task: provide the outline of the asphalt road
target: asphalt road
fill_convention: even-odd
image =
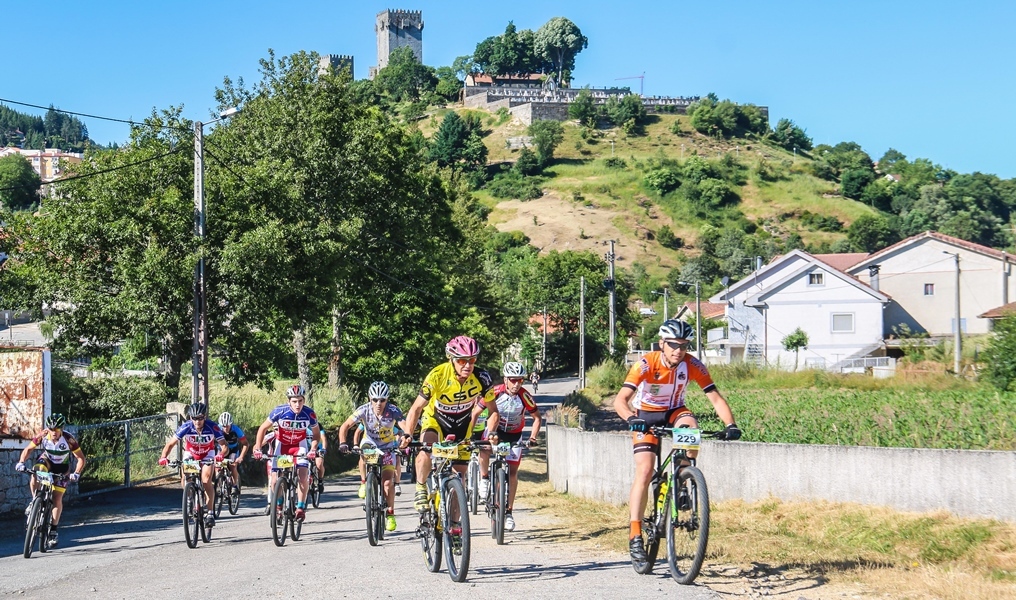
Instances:
[[[444,571],[429,574],[414,532],[417,519],[411,505],[412,487],[407,481],[397,503],[398,530],[374,548],[367,543],[362,502],[356,496],[357,477],[329,478],[321,508],[309,510],[301,539],[278,549],[272,541],[267,517],[261,515],[264,497],[260,490],[245,490],[239,514],[231,517],[225,511],[213,531],[213,540],[192,550],[186,547],[179,512],[181,493],[177,486],[142,488],[100,495],[69,506],[60,529],[60,548],[27,560],[22,557],[23,520],[0,520],[0,595],[24,598],[44,597],[133,598],[142,593],[146,600],[218,593],[229,597],[288,598],[317,596],[349,598],[404,598],[465,592],[490,597],[566,598],[578,594],[596,599],[635,596],[642,598],[712,599],[720,597],[705,587],[676,585],[658,566],[656,575],[638,576],[625,555],[595,551],[579,545],[544,541],[558,527],[553,520],[516,506],[517,531],[508,534],[506,546],[494,545],[483,512],[473,518],[472,555],[468,581],[454,584]],[[540,385],[541,400],[553,404],[553,397],[575,382],[547,382]]]

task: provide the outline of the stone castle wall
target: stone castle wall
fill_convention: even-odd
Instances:
[[[387,66],[390,54],[394,50],[401,47],[409,47],[419,62],[423,64],[422,31],[424,26],[422,11],[400,10],[394,10],[388,9],[377,14],[375,28],[377,40],[377,51],[378,63],[373,72]]]

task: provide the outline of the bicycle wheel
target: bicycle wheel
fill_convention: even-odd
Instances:
[[[285,515],[280,513],[278,500],[284,499],[284,494],[286,490],[284,479],[284,475],[280,473],[277,478],[271,492],[269,502],[269,511],[272,534],[275,545],[281,547],[285,544],[286,538],[286,526]]]
[[[643,575],[652,573],[658,554],[661,536],[661,521],[664,513],[660,512],[656,502],[660,492],[660,483],[656,483],[651,487],[647,506],[650,510],[650,514],[643,518],[642,529],[647,560],[643,562],[632,561],[633,567],[636,572]]]
[[[319,484],[321,480],[316,469],[314,469],[312,478],[310,476],[309,493],[309,497],[311,504],[314,508],[319,508],[321,495]]]
[[[290,482],[290,486],[286,512],[287,518],[289,525],[290,537],[294,542],[299,540],[302,530],[303,522],[296,519],[295,513],[297,505],[298,495],[298,482]]]
[[[24,558],[30,558],[33,551],[33,547],[36,539],[39,539],[39,532],[43,505],[43,501],[40,496],[36,496],[31,505],[31,509],[27,521],[27,526],[24,543]]]
[[[186,542],[189,548],[195,548],[198,544],[200,521],[201,518],[200,511],[199,499],[196,488],[189,483],[184,487],[182,508]]]
[[[671,576],[680,584],[690,584],[697,577],[706,553],[709,529],[709,504],[708,493],[704,476],[695,466],[683,467],[678,475],[679,487],[672,486],[667,503],[665,528],[667,540],[668,560]],[[687,491],[687,501],[681,502],[681,490]]]
[[[199,484],[195,484],[199,498],[201,503],[198,518],[201,537],[202,542],[207,543],[211,540],[212,528],[207,525],[205,519],[206,515],[209,514],[209,509],[206,508],[207,504],[207,497],[204,492],[203,487]],[[212,512],[214,516],[215,507],[214,496],[213,495],[213,500]]]
[[[420,524],[417,531],[420,538],[428,570],[435,573],[440,569],[442,557],[442,536],[439,526],[439,515],[434,497],[434,490],[429,477],[427,482],[428,496],[428,509],[420,515]]]
[[[231,515],[236,515],[238,512],[240,501],[240,493],[238,484],[230,478],[226,480],[229,487],[228,506],[228,510]]]
[[[221,513],[222,508],[228,497],[228,492],[225,488],[225,478],[220,475],[215,480],[213,488],[214,492],[213,509],[213,514],[216,519],[218,519]]]
[[[467,478],[470,511],[475,516],[478,511],[478,488],[480,475],[478,458],[474,455],[469,462]]]
[[[378,509],[378,477],[376,472],[371,468],[367,474],[365,485],[366,493],[364,502],[367,533],[368,541],[371,546],[376,546],[379,540],[378,525],[381,521],[381,515]]]
[[[38,550],[42,553],[48,552],[49,548],[49,536],[51,528],[52,516],[52,501],[51,497],[47,497],[42,505],[38,530]]]
[[[444,522],[443,532],[444,538],[444,553],[450,578],[456,582],[464,582],[467,576],[470,556],[470,529],[468,507],[465,490],[462,480],[456,476],[443,481],[441,502],[445,505],[442,511]],[[461,530],[457,535],[453,535],[453,529],[457,525]],[[459,521],[454,525],[453,517],[457,513]]]
[[[498,545],[504,545],[505,522],[508,498],[508,477],[507,470],[502,467],[497,469],[495,476],[493,497],[496,505],[495,520],[495,540]]]

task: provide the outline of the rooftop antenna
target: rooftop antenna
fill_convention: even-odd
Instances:
[[[638,76],[634,76],[617,78],[614,80],[638,79],[640,80],[640,96],[643,96],[644,84],[644,78],[645,72]]]

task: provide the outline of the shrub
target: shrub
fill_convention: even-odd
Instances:
[[[627,168],[627,163],[623,158],[619,157],[609,157],[604,159],[604,164],[607,168],[616,169],[623,169]]]
[[[542,179],[535,177],[525,177],[516,172],[500,173],[491,181],[485,187],[491,195],[497,198],[508,199],[530,200],[539,198],[543,195],[542,188]]]
[[[646,187],[656,192],[662,196],[676,189],[681,185],[681,181],[677,172],[670,168],[663,167],[655,169],[646,173],[643,182]]]
[[[532,151],[527,148],[523,148],[520,152],[519,156],[513,168],[515,171],[524,176],[538,175],[542,170],[536,155]]]
[[[680,238],[676,237],[668,225],[662,225],[656,234],[657,241],[663,246],[669,248],[676,249],[683,246],[683,242]]]

